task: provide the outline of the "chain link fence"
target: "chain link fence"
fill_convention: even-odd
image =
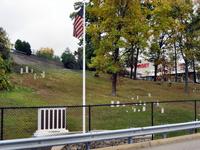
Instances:
[[[0,107],[0,136],[1,140],[10,139],[25,138],[32,137],[42,123],[46,122],[48,129],[44,131],[51,133],[50,127],[54,127],[54,123],[50,122],[57,120],[57,128],[61,127],[60,123],[64,121],[64,123],[62,123],[63,127],[69,131],[69,133],[78,133],[82,132],[82,111],[84,106],[86,110],[86,132],[95,131],[110,130],[140,127],[159,125],[166,124],[179,123],[193,121],[200,119],[200,100],[193,100],[191,101],[174,101],[152,102],[126,103],[123,104],[118,102],[110,104],[93,105],[81,106],[56,106],[48,107],[50,106],[38,107]],[[51,111],[45,116],[41,117],[41,113],[39,116],[39,110],[45,108],[46,110],[53,110],[56,108],[64,108],[67,110],[62,113],[58,111],[56,115]],[[173,136],[177,135],[186,134],[186,131],[178,133],[173,133],[167,136]],[[151,138],[158,138],[162,135],[155,135]],[[55,119],[55,116],[57,115],[59,116]],[[199,132],[196,129],[195,132]],[[50,126],[48,127],[47,122]]]

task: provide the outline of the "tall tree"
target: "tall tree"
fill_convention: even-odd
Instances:
[[[89,31],[90,31],[93,41],[98,41],[94,43],[95,46],[98,45],[97,49],[95,49],[96,58],[95,56],[92,61],[92,66],[93,66],[97,69],[102,71],[111,73],[112,75],[112,96],[116,96],[117,87],[117,83],[118,73],[120,72],[121,68],[120,48],[124,47],[124,45],[125,41],[121,38],[123,37],[122,32],[126,25],[125,22],[131,12],[132,9],[130,9],[133,5],[134,1],[130,0],[107,0],[103,1],[95,0],[91,0],[92,5],[93,5],[90,11],[93,15],[97,17],[99,19],[95,22],[91,23]],[[100,42],[99,39],[99,34],[95,33],[99,33],[100,30],[101,35]]]
[[[193,14],[193,5],[192,0],[183,1],[181,0],[177,0],[173,3],[172,7],[172,11],[173,17],[175,22],[178,23],[177,38],[178,39],[177,41],[179,49],[180,52],[185,63],[185,78],[184,76],[185,82],[185,93],[189,93],[188,82],[188,68],[189,62],[191,59],[193,55],[192,51],[192,47],[190,47],[191,42],[191,37],[189,32],[188,31],[187,27],[191,19],[191,15]]]
[[[31,52],[31,47],[29,43],[25,41],[22,41],[18,39],[15,43],[15,49],[24,53],[27,55],[31,55],[32,51]]]
[[[125,21],[126,21],[126,25],[124,29],[123,30],[124,38],[125,38],[129,48],[124,52],[127,56],[128,67],[132,68],[131,69],[130,77],[132,80],[132,78],[136,79],[137,71],[137,67],[139,55],[141,52],[141,50],[145,48],[146,45],[147,47],[148,32],[149,28],[147,22],[147,14],[148,16],[147,10],[146,8],[141,5],[143,5],[140,0],[135,0],[132,7],[131,6],[132,11],[129,15]],[[134,71],[133,73],[133,69],[134,67]]]
[[[149,25],[151,25],[151,31],[152,35],[150,38],[150,51],[148,54],[150,62],[151,60],[154,64],[154,81],[158,80],[157,79],[158,67],[162,62],[162,60],[165,60],[165,56],[167,51],[166,47],[169,43],[169,39],[170,37],[173,20],[170,15],[171,15],[171,5],[172,1],[168,0],[163,0],[161,1],[152,1],[151,4],[152,5],[151,10],[152,10],[151,13],[149,20]]]
[[[11,44],[7,34],[5,30],[1,27],[0,28],[0,53],[3,59],[8,59],[9,57],[9,53],[11,48]]]

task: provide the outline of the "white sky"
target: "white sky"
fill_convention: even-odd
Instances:
[[[60,56],[65,49],[69,47],[71,51],[75,51],[77,49],[79,40],[73,37],[73,21],[69,17],[70,13],[74,11],[73,3],[78,0],[0,0],[0,26],[4,28],[8,34],[11,41],[13,44],[18,39],[24,40],[30,43],[32,49],[37,50],[42,47],[50,47],[54,49],[56,55]]]

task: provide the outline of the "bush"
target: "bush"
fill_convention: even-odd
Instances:
[[[7,75],[7,74],[10,70],[10,66],[9,68],[10,62],[8,61],[6,61],[2,59],[4,58],[0,57],[0,90],[10,90],[12,87]]]

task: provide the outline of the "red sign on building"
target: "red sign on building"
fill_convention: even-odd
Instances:
[[[144,63],[142,64],[138,64],[137,67],[140,68],[148,68],[149,67],[149,63]]]

